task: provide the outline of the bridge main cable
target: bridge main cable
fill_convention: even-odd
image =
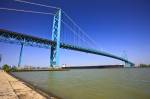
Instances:
[[[29,10],[16,9],[10,8],[0,8],[2,10],[15,11],[19,12],[32,13],[42,14],[51,15],[56,15],[52,13],[42,12]]]
[[[45,5],[43,4],[35,3],[27,1],[21,0],[13,0],[17,2],[29,4],[39,6],[50,8],[56,9],[59,10],[61,8],[58,7]]]
[[[96,46],[97,46],[96,43],[84,30],[77,24],[75,22],[67,13],[60,8],[58,7],[46,5],[32,2],[21,0],[14,0],[14,1],[27,4],[34,5],[42,7],[51,8],[59,10],[61,9],[63,14],[69,19],[71,23],[73,23],[75,27],[77,27],[80,31],[82,35],[82,32],[84,36],[85,34],[85,38],[86,36],[89,40],[90,42],[91,40],[91,44],[88,44],[93,47],[94,49],[95,47],[92,46]],[[73,33],[77,36],[79,37],[79,39],[82,38],[81,39],[84,43],[85,40],[83,40],[83,38],[80,37],[79,36],[73,29]],[[66,22],[62,21],[64,20],[61,20],[64,24],[65,23],[66,26]],[[88,40],[86,40],[86,42],[85,43],[87,43]],[[67,26],[68,28],[68,25]],[[70,29],[70,26],[69,27]],[[71,30],[72,32],[72,29]]]

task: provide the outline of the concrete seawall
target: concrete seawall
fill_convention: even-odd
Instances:
[[[31,88],[24,84],[25,83],[17,79],[5,72],[1,70],[0,71],[0,99],[46,99],[48,98],[44,96],[39,93]],[[51,99],[55,99],[57,98],[51,97],[49,98]]]

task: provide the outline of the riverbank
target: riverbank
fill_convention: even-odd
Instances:
[[[56,99],[56,98],[46,95],[46,93],[37,91],[38,90],[33,89],[33,86],[32,88],[24,82],[21,81],[17,79],[5,72],[1,70],[0,71],[0,99]]]
[[[98,65],[96,66],[72,66],[66,67],[62,67],[62,69],[99,69],[112,68],[124,68],[124,65]]]

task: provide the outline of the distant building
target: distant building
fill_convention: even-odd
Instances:
[[[63,64],[62,67],[66,67],[66,64]]]

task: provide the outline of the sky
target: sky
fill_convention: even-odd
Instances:
[[[148,0],[85,0],[26,0],[27,1],[53,6],[60,7],[85,31],[96,43],[95,49],[102,50],[122,57],[126,54],[129,60],[137,64],[143,63],[150,64],[150,53],[149,55],[150,48],[149,43],[150,45],[150,1]],[[48,39],[51,39],[52,24],[53,20],[53,16],[49,15],[36,14],[19,12],[12,11],[0,10],[0,28],[18,32],[35,36]],[[100,56],[79,52],[72,51],[61,49],[60,52],[60,64],[65,64],[74,66],[81,65],[97,65],[118,64],[122,64],[123,62],[113,59],[106,57]],[[50,49],[37,48],[28,46],[24,46],[23,53],[22,62],[22,66],[26,65],[39,66],[49,66],[50,53]],[[18,59],[19,55],[20,47],[19,45],[13,45],[0,42],[0,53],[2,56],[2,60],[0,65],[6,64],[13,65],[18,65]],[[16,2],[13,0],[0,0],[0,7],[20,9],[28,10],[39,11],[50,13],[54,13],[56,11],[53,9],[47,8]],[[71,40],[70,34],[66,34],[67,38]]]

